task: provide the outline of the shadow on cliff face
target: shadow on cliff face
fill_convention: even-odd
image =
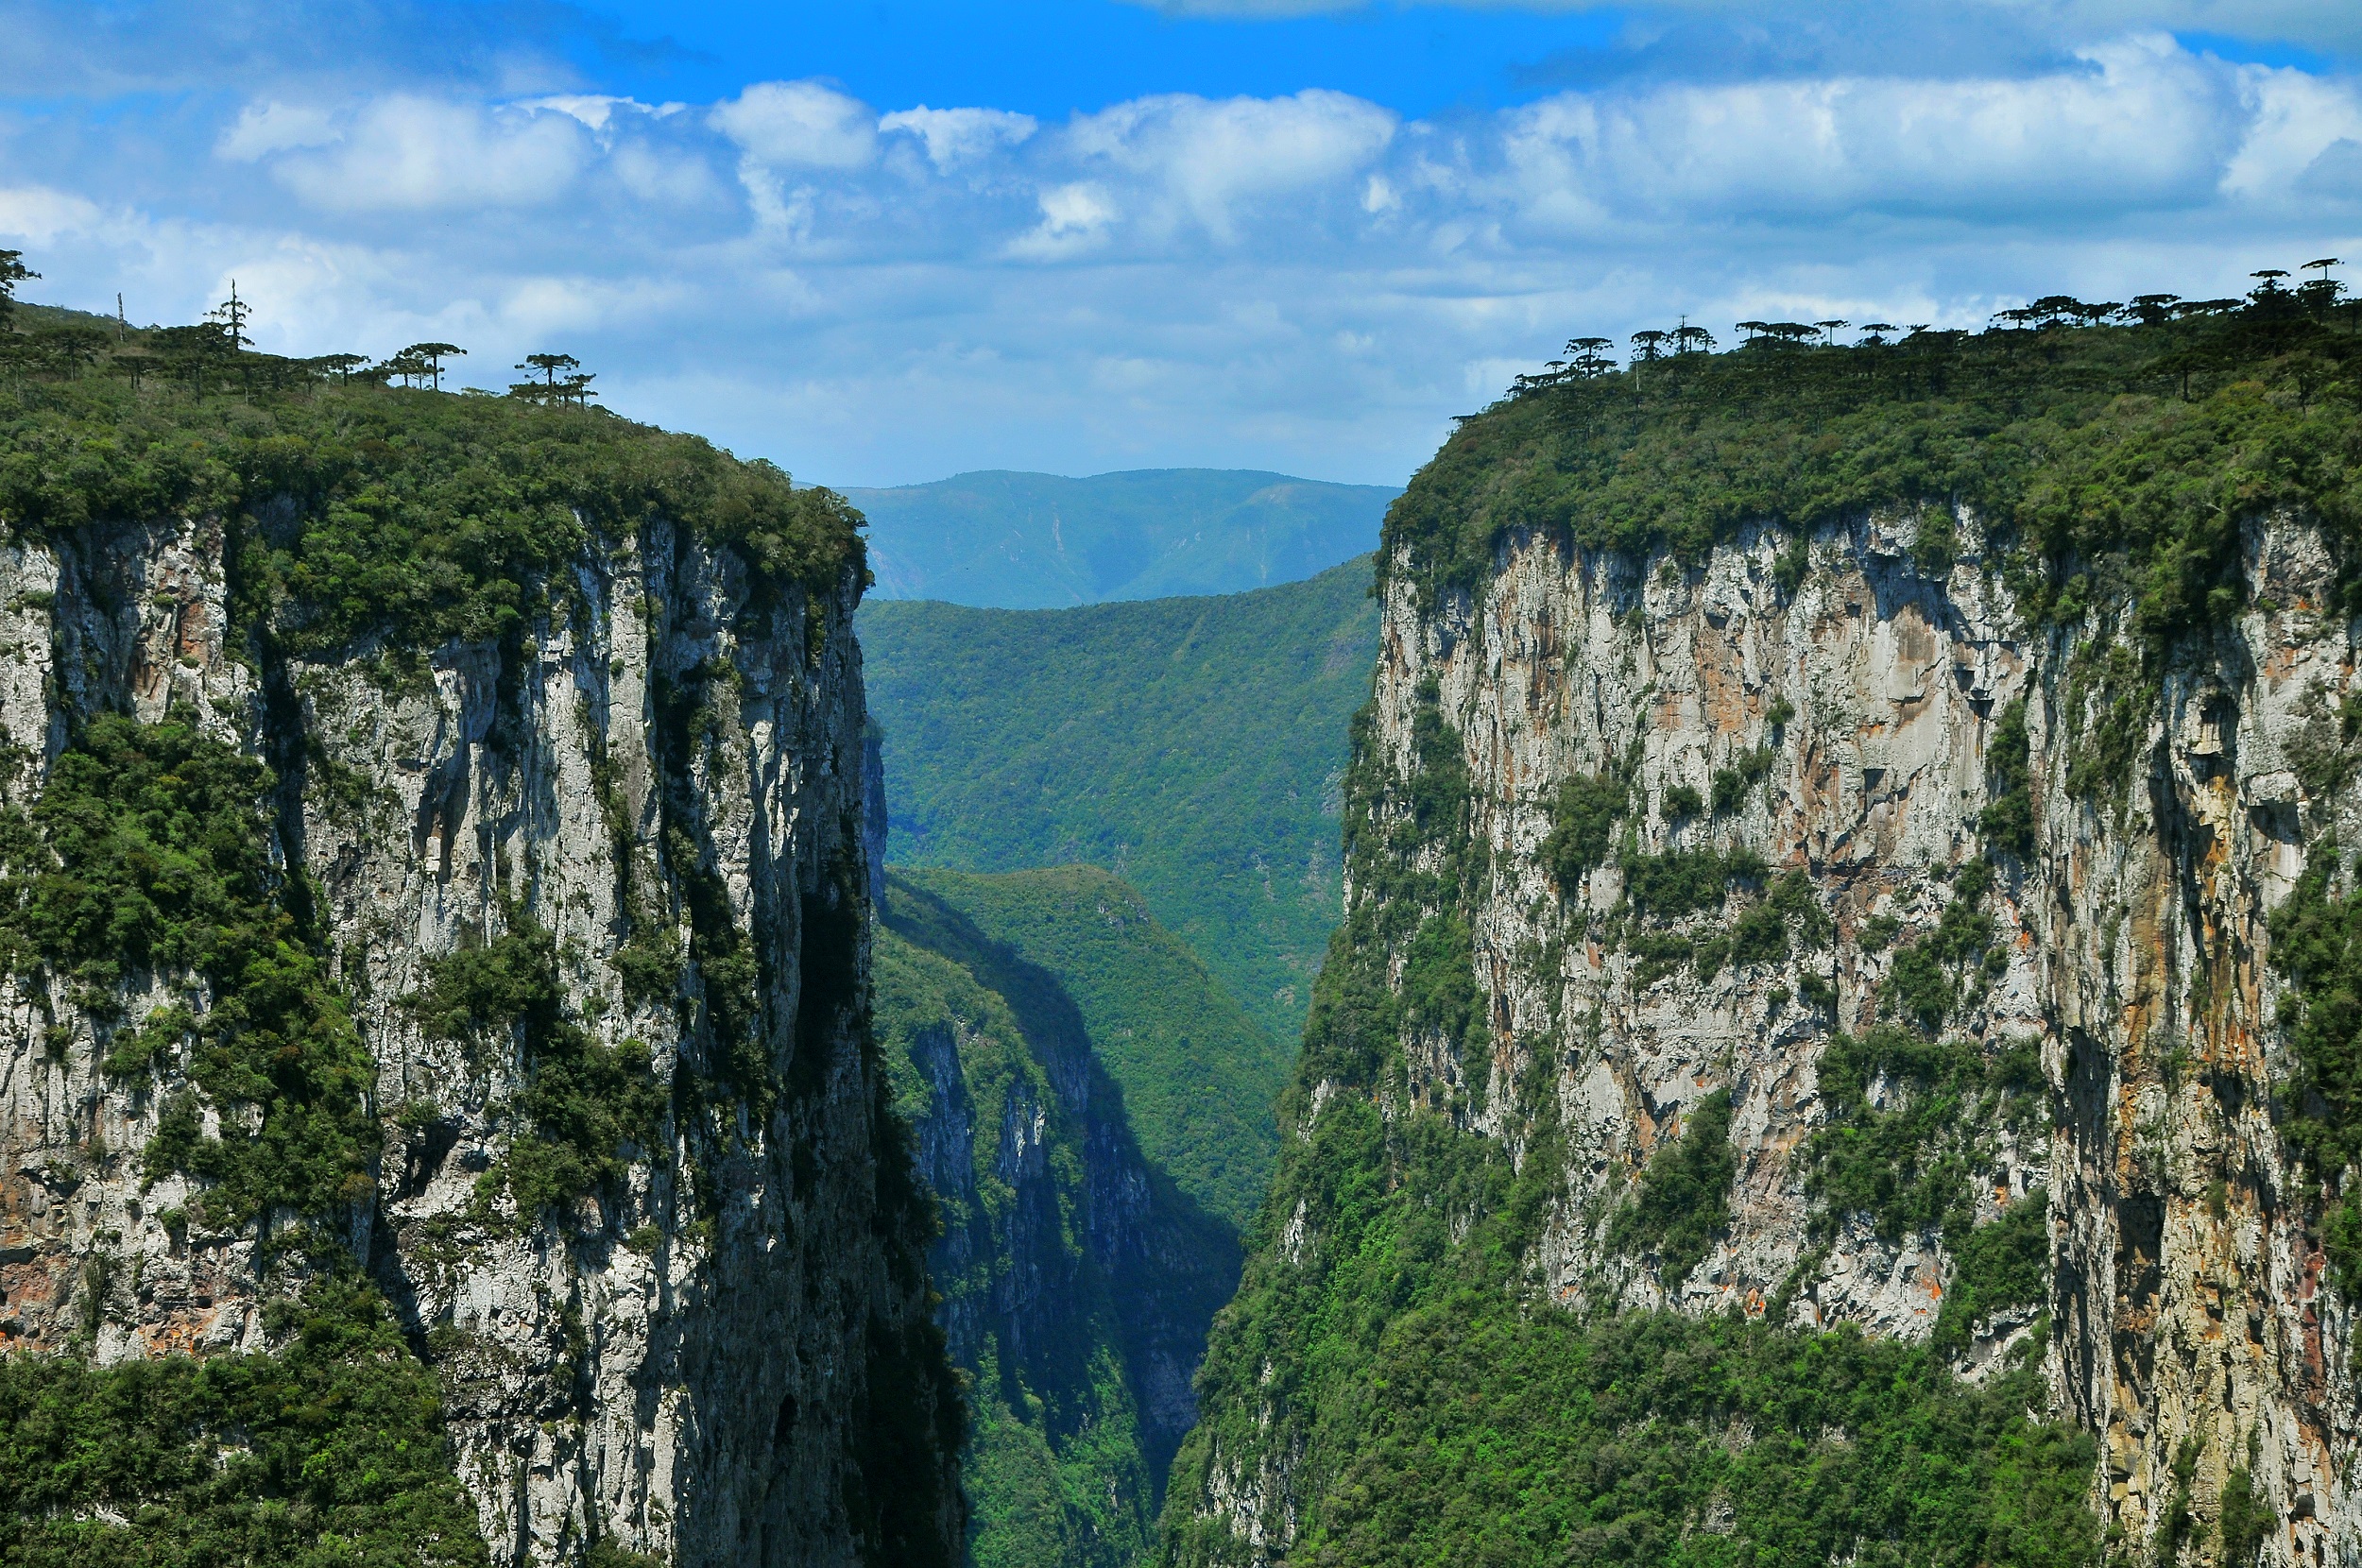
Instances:
[[[1190,1387],[1213,1316],[1233,1293],[1242,1262],[1240,1236],[1227,1222],[1199,1206],[1141,1152],[1125,1113],[1121,1090],[1101,1065],[1079,1006],[1053,974],[987,937],[966,914],[945,900],[889,871],[879,916],[887,929],[914,946],[949,959],[1006,1003],[1063,1112],[1081,1133],[1082,1220],[1079,1251],[1060,1221],[1050,1182],[1018,1176],[1015,1206],[1004,1234],[969,1238],[982,1253],[999,1252],[996,1285],[980,1324],[964,1304],[947,1302],[946,1314],[974,1327],[952,1331],[954,1355],[973,1372],[980,1362],[977,1331],[992,1336],[1003,1395],[1012,1409],[1026,1409],[1028,1395],[1082,1379],[1094,1346],[1096,1311],[1111,1308],[1118,1354],[1139,1422],[1141,1452],[1158,1505],[1172,1456],[1198,1415]],[[974,1128],[979,1142],[1003,1142],[999,1129]]]

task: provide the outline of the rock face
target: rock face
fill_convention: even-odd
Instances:
[[[1211,1318],[1237,1281],[1237,1234],[1190,1201],[1142,1150],[1083,1013],[1055,975],[987,935],[942,889],[891,874],[878,943],[878,1031],[900,1082],[901,1106],[916,1135],[920,1169],[939,1204],[944,1228],[930,1256],[950,1354],[970,1375],[975,1434],[966,1480],[977,1525],[972,1560],[1053,1568],[1138,1562],[1150,1551],[1168,1465],[1197,1416],[1190,1387]]]
[[[352,1193],[346,1237],[441,1375],[451,1432],[495,1563],[569,1560],[599,1540],[679,1563],[840,1563],[875,1551],[881,1489],[933,1499],[919,1533],[957,1539],[950,1453],[880,1457],[877,1433],[938,1423],[920,1250],[897,1129],[867,1036],[867,884],[862,858],[863,683],[851,628],[859,565],[822,599],[752,581],[740,556],[658,522],[582,554],[518,637],[407,658],[366,647],[339,664],[270,659],[233,635],[221,529],[200,521],[102,529],[0,549],[0,797],[26,807],[78,724],[107,710],[156,721],[173,705],[280,773],[276,852],[318,901],[335,970],[376,1065],[375,1107],[385,1132],[373,1189]],[[0,1346],[28,1353],[92,1334],[99,1359],[268,1347],[263,1303],[283,1270],[259,1232],[208,1233],[185,1177],[144,1183],[139,1154],[178,1076],[140,1090],[101,1073],[104,1035],[181,995],[159,979],[111,997],[0,988]],[[565,1013],[603,1047],[640,1041],[671,1098],[659,1136],[606,1191],[534,1216],[485,1181],[518,1134],[521,1047],[431,1038],[413,1001],[439,959],[522,929],[551,933]]]
[[[1833,1114],[1823,1076],[1833,1041],[1872,1029],[1955,905],[1979,901],[1991,931],[1941,977],[1957,1000],[1941,1031],[1984,1049],[2037,1048],[2047,1115],[1996,1120],[1969,1139],[1977,1221],[2046,1202],[2049,1298],[1976,1321],[1955,1363],[1973,1377],[2016,1348],[2040,1356],[2059,1410],[2099,1441],[2093,1506],[2145,1554],[2180,1500],[2200,1520],[2187,1561],[2215,1552],[2211,1525],[2234,1469],[2277,1515],[2262,1548],[2268,1563],[2351,1562],[2362,1552],[2351,1309],[2323,1279],[2320,1185],[2299,1175],[2275,1127],[2275,1090],[2290,1074],[2268,918],[2334,832],[2352,842],[2362,793],[2307,793],[2298,752],[2340,744],[2330,713],[2354,685],[2356,625],[2334,610],[2334,567],[2319,537],[2293,520],[2256,520],[2243,537],[2248,611],[2172,648],[2139,703],[2126,664],[2109,664],[2100,613],[2059,630],[2030,624],[1998,579],[1963,564],[1931,575],[1912,562],[1915,519],[1905,513],[1817,532],[1800,581],[1786,532],[1745,533],[1694,568],[1581,552],[1557,539],[1512,533],[1481,590],[1424,605],[1407,569],[1390,577],[1369,746],[1397,781],[1414,777],[1423,704],[1439,712],[1469,772],[1472,833],[1490,868],[1464,916],[1491,1058],[1412,1026],[1401,1097],[1512,1140],[1548,1094],[1565,1133],[1566,1181],[1538,1247],[1540,1283],[1566,1303],[1742,1312],[1913,1338],[1931,1335],[1960,1270],[1938,1224],[1890,1234],[1822,1202],[1806,1146]],[[1718,1090],[1732,1097],[1730,1211],[1699,1266],[1672,1279],[1649,1248],[1616,1245],[1613,1218],[1650,1155]],[[1760,959],[1722,948],[1761,892],[1718,891],[1695,912],[1636,920],[1630,866],[1745,846],[1765,861],[1754,887],[1800,871],[1829,934]],[[1305,1511],[1287,1452],[1213,1454],[1194,1510],[1252,1561],[1284,1557]],[[1619,848],[1566,884],[1546,852],[1570,779],[1628,787]],[[2022,844],[2004,851],[1980,815],[2009,786],[2000,731],[2021,712],[2028,746]],[[1280,1259],[1318,1245],[1298,1217],[1276,1239]],[[1328,1094],[1361,1092],[1324,1082],[1298,1107],[1308,1128]],[[1977,520],[1949,519],[1972,556]],[[1901,1092],[1874,1074],[1871,1106]]]

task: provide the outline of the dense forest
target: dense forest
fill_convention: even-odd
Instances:
[[[1292,1048],[1309,1000],[1311,977],[1341,911],[1336,817],[1349,715],[1366,698],[1377,628],[1366,557],[1301,582],[1246,593],[1025,612],[985,610],[929,603],[868,603],[859,616],[873,713],[883,726],[894,861],[984,873],[1085,861],[1123,876],[1269,1032]]]

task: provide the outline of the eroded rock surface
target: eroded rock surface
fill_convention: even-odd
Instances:
[[[2291,1073],[2267,919],[2333,833],[2353,844],[2362,793],[2307,794],[2291,753],[2354,686],[2355,624],[2332,612],[2334,567],[2318,535],[2291,520],[2256,521],[2244,537],[2245,613],[2161,660],[2162,685],[2127,739],[2127,789],[2070,780],[2112,696],[2091,639],[2102,614],[2060,629],[2029,623],[1998,578],[1963,564],[1932,576],[1914,564],[1908,514],[1818,531],[1800,585],[1779,584],[1787,532],[1746,533],[1697,568],[1575,551],[1557,539],[1512,535],[1481,592],[1423,605],[1412,571],[1389,575],[1371,741],[1397,780],[1415,776],[1420,707],[1436,704],[1470,771],[1474,835],[1490,861],[1467,919],[1491,1061],[1410,1030],[1401,1096],[1512,1143],[1533,1120],[1515,1085],[1545,1084],[1567,1140],[1566,1185],[1540,1245],[1542,1284],[1565,1303],[1743,1312],[1914,1338],[1932,1333],[1957,1270],[1939,1225],[1889,1236],[1817,1200],[1806,1150],[1830,1116],[1821,1070],[1833,1039],[1867,1029],[1904,950],[1933,934],[1976,865],[1992,865],[1991,936],[1942,1032],[1985,1047],[2034,1046],[2043,1068],[2040,1115],[1977,1130],[1977,1218],[2046,1201],[2054,1276],[2048,1301],[1982,1318],[1955,1364],[1977,1377],[2009,1354],[2040,1354],[2058,1409],[2099,1440],[2094,1505],[2132,1543],[2154,1542],[2176,1488],[2175,1455],[2196,1449],[2190,1506],[2210,1525],[2230,1472],[2245,1466],[2278,1522],[2264,1549],[2271,1563],[2353,1561],[2362,1551],[2351,1311],[2323,1279],[2320,1186],[2299,1176],[2274,1127],[2275,1090]],[[1652,962],[1628,915],[1625,865],[1683,849],[1758,852],[1771,878],[1801,871],[1831,934],[1772,962]],[[1737,1168],[1729,1216],[1701,1265],[1669,1281],[1648,1250],[1611,1245],[1612,1219],[1650,1157],[1711,1094],[1729,1091]],[[1307,1500],[1292,1495],[1292,1454],[1213,1452],[1198,1511],[1256,1561],[1284,1557]],[[1621,849],[1566,888],[1544,854],[1563,783],[1612,775],[1631,786]],[[2030,746],[2031,849],[1997,852],[1978,820],[1994,793],[1994,731],[2020,701]],[[1739,894],[1651,928],[1700,945],[1727,935],[1751,897]],[[1712,808],[1716,774],[1755,759],[1755,778],[1725,810]],[[1317,1249],[1301,1209],[1277,1236],[1282,1260]],[[1331,1093],[1357,1092],[1323,1082],[1307,1097],[1307,1127]],[[1964,558],[1977,555],[1977,520],[1956,516]]]
[[[867,898],[861,838],[864,699],[852,622],[858,566],[827,597],[751,580],[740,557],[659,524],[585,553],[518,637],[408,656],[364,646],[334,664],[277,660],[233,630],[220,530],[203,521],[81,530],[60,544],[0,548],[0,801],[27,807],[76,725],[104,710],[152,720],[183,704],[207,732],[265,758],[283,779],[275,847],[320,903],[334,968],[374,1061],[384,1151],[340,1223],[442,1379],[451,1430],[496,1564],[569,1560],[598,1539],[682,1563],[842,1563],[863,1549],[861,1451],[894,1360],[927,1351],[922,1259],[879,1171],[895,1133],[867,1037]],[[0,1344],[14,1353],[61,1349],[79,1335],[100,1359],[265,1347],[263,1302],[284,1283],[260,1230],[208,1231],[199,1190],[177,1174],[144,1183],[140,1152],[186,1062],[138,1086],[101,1072],[106,1038],[189,993],[185,982],[143,976],[94,1014],[68,984],[0,983]],[[553,934],[567,1014],[604,1046],[641,1041],[671,1099],[656,1147],[636,1150],[624,1183],[537,1217],[480,1183],[516,1137],[521,1053],[427,1038],[412,1003],[435,960],[531,925]],[[626,986],[618,955],[678,954],[677,982]],[[735,1041],[716,1019],[717,987],[738,984],[752,997]],[[707,960],[733,932],[745,959],[724,977]]]

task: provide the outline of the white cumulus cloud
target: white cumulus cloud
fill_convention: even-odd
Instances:
[[[82,197],[48,187],[33,186],[0,187],[0,234],[24,244],[49,245],[65,236],[77,236],[89,232],[102,222],[99,207]]]
[[[753,163],[774,168],[844,171],[864,168],[875,156],[878,121],[867,106],[820,82],[806,81],[757,83],[712,110],[711,124],[739,145]]]
[[[323,145],[338,138],[334,117],[327,111],[315,107],[271,102],[248,105],[215,143],[216,155],[238,162],[251,162],[276,152]]]
[[[1106,189],[1092,181],[1076,181],[1037,192],[1038,224],[1011,243],[1007,253],[1019,258],[1051,259],[1073,254],[1091,247],[1121,214]]]
[[[592,153],[584,127],[569,113],[519,107],[488,107],[395,94],[371,101],[341,127],[334,141],[283,154],[271,162],[274,176],[309,205],[332,212],[392,212],[537,206],[557,199],[573,184]]]
[[[2078,67],[2022,79],[1946,80],[1853,77],[1668,87],[1642,92],[1559,95],[1511,116],[1502,145],[1518,203],[1536,221],[1580,228],[1618,217],[1797,216],[1854,209],[1945,211],[1984,217],[2069,205],[2087,213],[2203,201],[2216,190],[2251,128],[2236,68],[2190,57],[2165,38],[2131,40],[2091,51]]]
[[[1399,118],[1378,105],[1334,91],[1310,90],[1287,97],[1211,99],[1173,94],[1138,99],[1076,120],[1065,142],[1080,161],[1108,165],[1163,192],[1170,206],[1222,240],[1233,238],[1243,205],[1334,184],[1366,167],[1392,142]]]
[[[924,106],[886,114],[877,122],[880,131],[906,132],[919,138],[934,169],[941,174],[985,160],[1005,148],[1021,145],[1036,134],[1039,123],[1029,114],[983,108],[933,109]]]

